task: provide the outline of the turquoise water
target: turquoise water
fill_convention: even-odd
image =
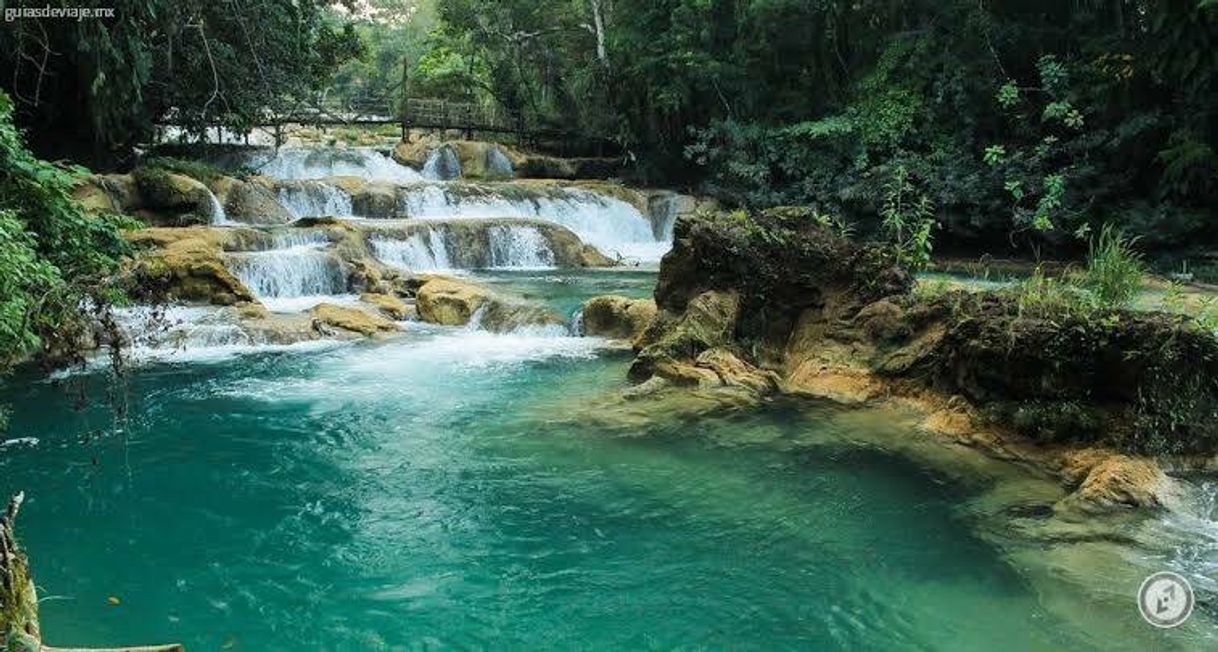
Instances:
[[[78,412],[73,396],[45,382],[14,383],[5,396],[14,406],[12,433],[40,441],[0,449],[0,491],[27,491],[20,532],[33,557],[47,642],[63,646],[181,641],[191,650],[672,649],[1028,650],[1143,649],[1161,640],[1130,611],[1076,597],[1073,610],[1057,608],[960,505],[983,488],[960,483],[865,441],[908,436],[910,425],[889,415],[848,412],[825,405],[779,404],[692,421],[664,411],[614,427],[588,416],[602,397],[624,387],[628,356],[590,339],[416,327],[398,339],[319,351],[260,353],[216,362],[142,367],[130,376],[124,420],[96,407]],[[549,299],[558,310],[611,285],[646,289],[646,277],[563,274]],[[518,289],[556,283],[518,272],[489,279]],[[84,377],[93,397],[105,394],[104,378]]]

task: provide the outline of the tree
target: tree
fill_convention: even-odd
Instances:
[[[147,138],[154,122],[170,117],[195,134],[211,123],[242,130],[267,111],[281,111],[307,100],[324,87],[334,69],[360,52],[360,43],[350,25],[338,26],[328,17],[321,0],[184,0],[117,0],[113,18],[74,20],[23,18],[11,23],[13,28],[0,32],[0,59],[12,73],[0,81],[16,102],[18,123],[30,129],[34,150],[51,158],[67,157],[105,167],[124,161],[135,144]],[[67,6],[66,0],[57,0],[50,5]]]

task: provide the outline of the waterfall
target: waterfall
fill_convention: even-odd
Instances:
[[[369,240],[375,257],[388,265],[405,269],[412,272],[453,270],[449,255],[446,235],[442,230],[429,228],[415,233],[404,239],[390,239],[377,236]]]
[[[434,180],[446,181],[460,178],[462,174],[461,164],[457,155],[453,148],[447,144],[431,150],[425,162],[422,171],[423,177]]]
[[[351,196],[345,191],[333,184],[319,181],[307,181],[301,183],[281,185],[278,189],[277,198],[282,205],[297,218],[310,217],[341,217],[354,215]]]
[[[306,245],[283,249],[229,254],[230,266],[234,274],[271,310],[290,311],[309,307],[320,301],[313,298],[329,295],[341,295],[348,291],[347,276],[340,262],[336,257],[314,245]],[[282,301],[286,299],[297,299],[297,301]]]
[[[654,238],[650,222],[631,204],[582,189],[557,187],[535,188],[507,185],[450,184],[416,184],[405,186],[399,191],[399,202],[409,218],[422,220],[496,218],[516,218],[539,219],[564,226],[607,255],[633,261],[657,261],[670,248],[671,242]]]
[[[508,226],[498,225],[488,229],[490,268],[548,269],[555,267],[555,258],[547,240],[538,229],[530,226]]]
[[[205,188],[207,195],[206,195],[209,206],[209,223],[212,225],[224,225],[230,223],[222,204],[211,190]]]
[[[653,197],[649,203],[649,212],[652,219],[653,231],[656,238],[670,243],[673,238],[673,231],[676,219],[681,210],[683,204],[687,202],[693,203],[688,197],[674,193],[665,193]]]
[[[331,242],[329,235],[323,230],[293,229],[285,231],[280,231],[273,233],[273,244],[272,249],[290,249],[324,245]]]
[[[312,148],[284,147],[261,161],[251,160],[247,164],[265,175],[282,180],[312,180],[336,176],[353,176],[372,181],[382,181],[398,183],[407,183],[421,180],[422,176],[414,170],[398,163],[379,151],[368,148]]]

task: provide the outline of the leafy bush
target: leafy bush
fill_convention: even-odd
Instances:
[[[67,167],[38,160],[25,148],[20,132],[12,125],[12,105],[7,95],[0,91],[0,372],[22,358],[36,352],[69,356],[89,325],[91,311],[103,310],[122,295],[109,280],[128,248],[119,230],[132,225],[130,219],[115,215],[88,216],[70,196],[80,177],[88,171],[78,167]]]

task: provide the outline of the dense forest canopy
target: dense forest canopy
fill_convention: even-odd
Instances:
[[[1212,217],[1218,193],[1218,116],[1218,3],[1194,0],[1089,0],[1007,3],[966,0],[578,0],[439,0],[434,50],[469,60],[470,83],[506,106],[544,110],[554,121],[613,136],[634,153],[644,180],[695,183],[733,203],[760,206],[809,202],[855,219],[877,216],[897,185],[917,195],[952,236],[1003,242],[1011,232],[1049,241],[1073,240],[1101,222],[1113,222],[1144,235],[1146,244],[1158,246],[1216,234]]]
[[[70,20],[58,18],[22,18],[7,23],[0,32],[0,70],[6,71],[0,83],[16,103],[18,123],[27,128],[37,151],[47,157],[67,157],[100,166],[112,166],[128,159],[132,145],[148,138],[154,122],[171,118],[194,132],[215,123],[241,131],[263,112],[286,109],[312,97],[329,84],[334,68],[363,51],[352,24],[338,24],[326,3],[309,0],[233,0],[218,2],[191,0],[115,0],[113,18]],[[15,3],[8,6],[76,6],[68,1]]]
[[[1109,222],[1142,236],[1144,246],[1168,248],[1214,240],[1218,190],[1218,3],[1208,0],[1084,0],[1007,3],[967,0],[355,0],[341,3],[234,0],[220,3],[125,0],[112,19],[77,21],[20,19],[0,33],[3,80],[37,153],[108,166],[120,163],[158,120],[173,118],[195,132],[216,123],[241,131],[260,115],[326,101],[355,104],[400,98],[403,60],[409,63],[410,94],[496,104],[621,146],[636,182],[692,187],[742,207],[806,204],[867,232],[893,216],[932,228],[939,238],[984,246],[1064,244],[1076,248],[1100,225]]]

